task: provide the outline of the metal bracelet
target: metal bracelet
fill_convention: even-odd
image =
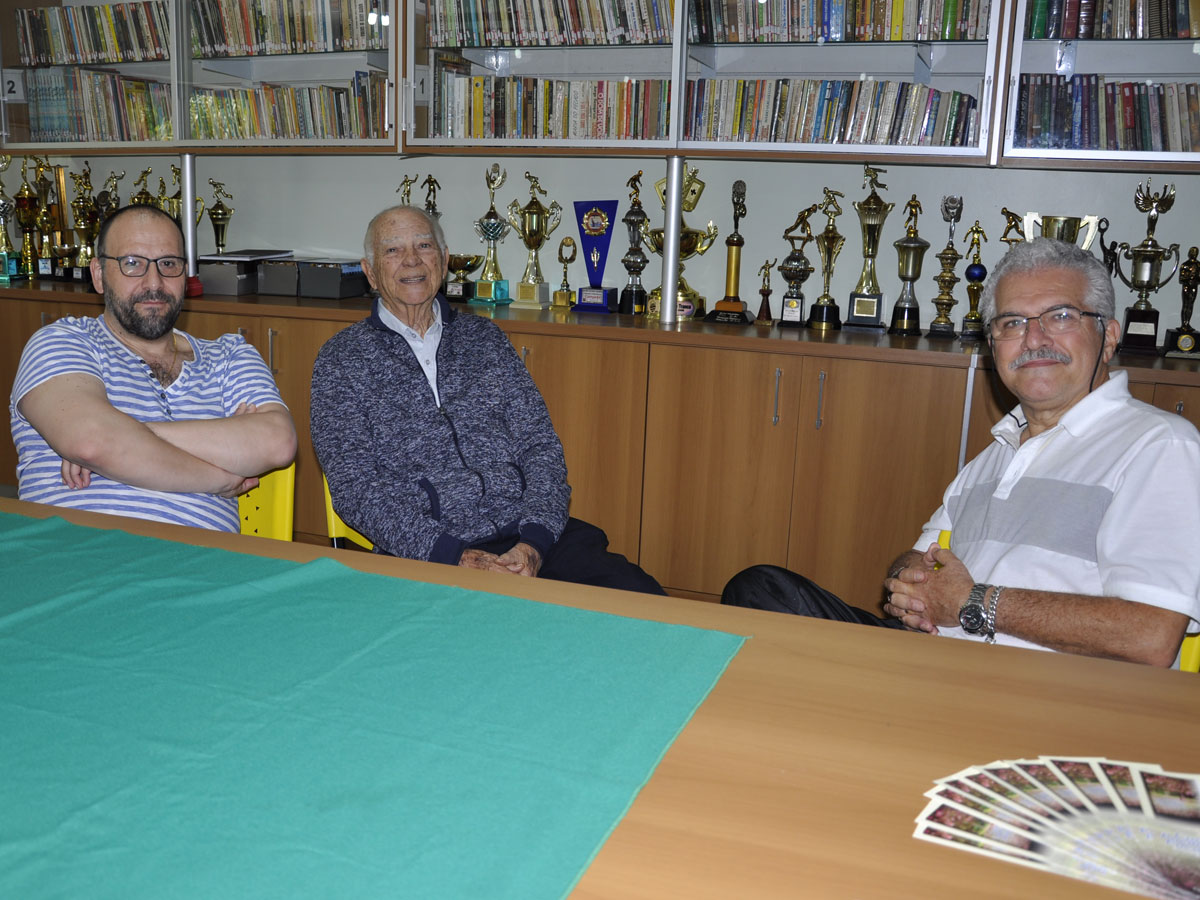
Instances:
[[[995,643],[995,625],[996,615],[999,599],[1004,590],[1002,586],[996,586],[991,594],[987,604],[985,616],[986,618],[986,629],[985,642],[990,643]]]

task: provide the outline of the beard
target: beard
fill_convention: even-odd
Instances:
[[[183,298],[173,296],[168,292],[158,289],[150,289],[134,292],[124,298],[118,297],[113,289],[106,284],[104,290],[104,298],[106,308],[126,332],[144,340],[155,340],[162,337],[173,329],[181,310]],[[160,314],[143,314],[137,310],[136,304],[144,301],[158,301],[168,304],[166,310]]]

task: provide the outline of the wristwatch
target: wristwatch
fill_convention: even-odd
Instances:
[[[960,625],[968,634],[977,635],[985,632],[987,628],[987,617],[984,602],[985,595],[992,585],[976,583],[972,586],[967,600],[960,608],[958,616]]]

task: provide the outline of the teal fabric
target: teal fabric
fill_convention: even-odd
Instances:
[[[532,900],[565,897],[742,643],[737,636],[360,573],[326,558],[304,565],[0,513],[0,898],[189,898],[475,898]]]

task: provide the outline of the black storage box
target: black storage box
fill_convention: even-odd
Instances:
[[[258,294],[289,296],[294,297],[298,295],[298,277],[297,260],[293,259],[265,260],[259,265],[258,280]]]
[[[297,260],[298,282],[299,296],[330,299],[341,299],[366,295],[369,286],[360,261],[356,260],[336,259],[325,258]]]

